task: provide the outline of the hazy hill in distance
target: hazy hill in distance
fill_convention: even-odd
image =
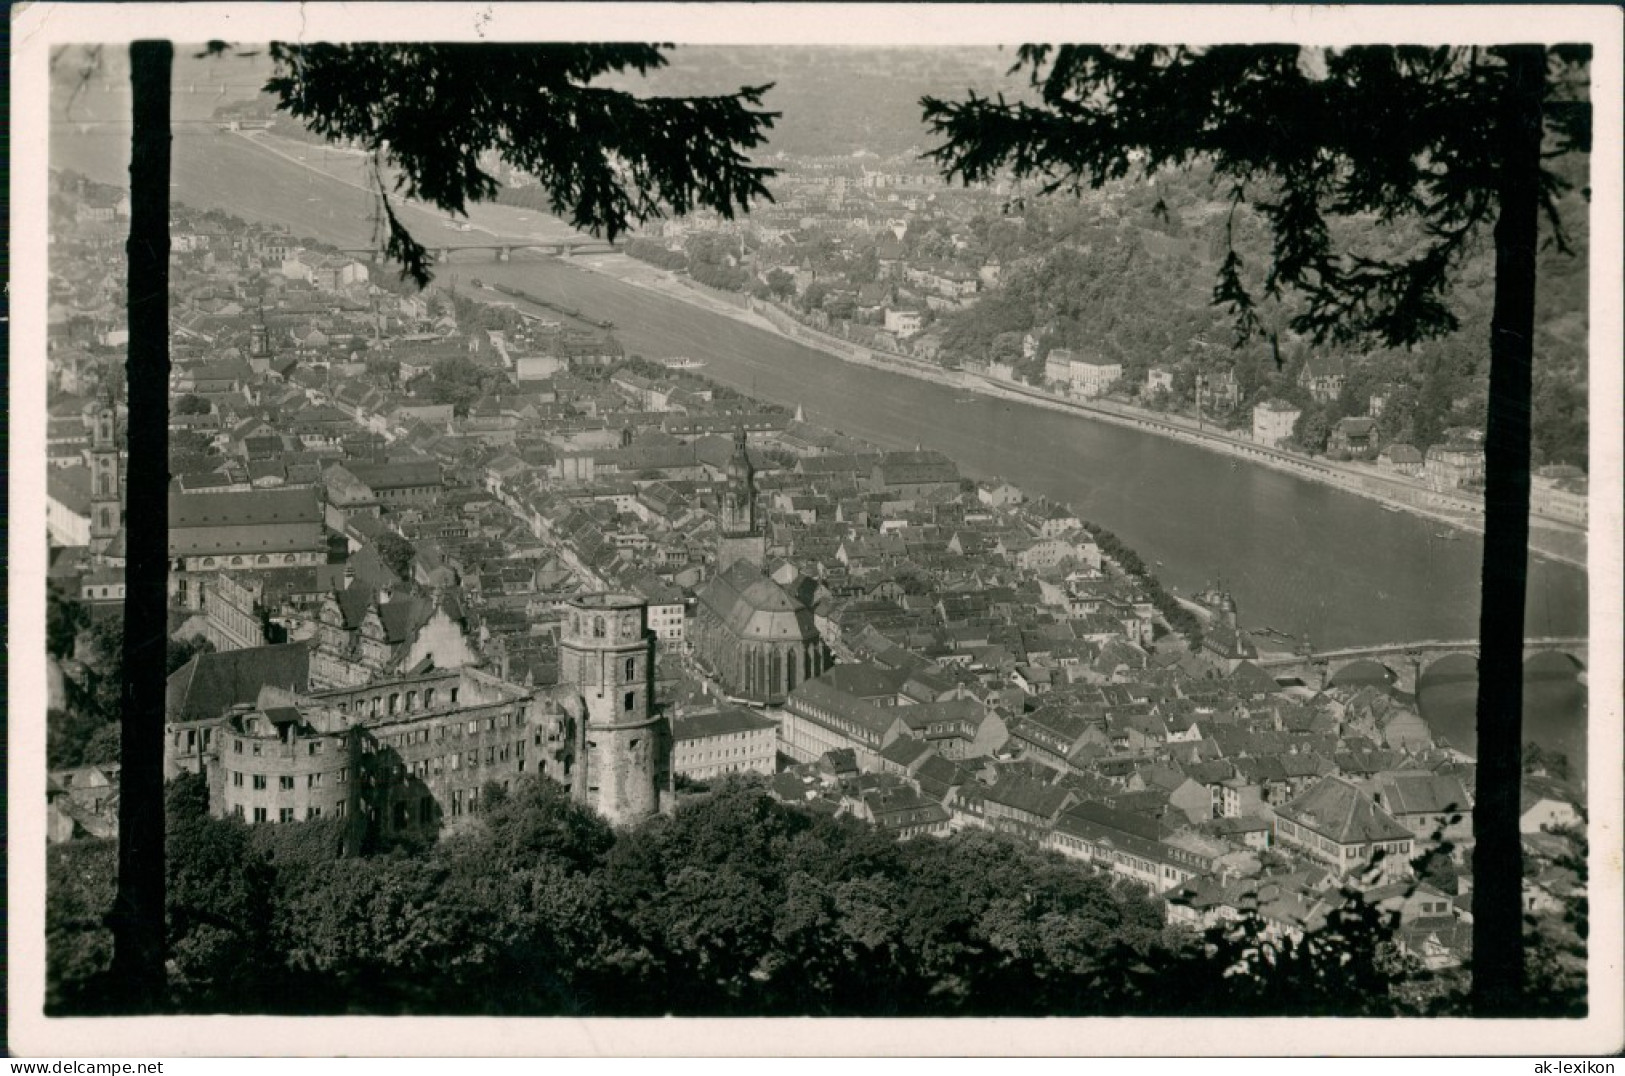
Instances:
[[[926,94],[961,96],[967,89],[1013,96],[1018,80],[1004,76],[1015,60],[1014,50],[988,46],[939,48],[803,46],[689,46],[678,46],[668,54],[670,66],[647,77],[614,83],[643,92],[686,95],[728,92],[743,85],[775,84],[764,103],[782,114],[769,137],[768,152],[797,156],[846,156],[867,151],[883,158],[918,154],[932,146],[921,116],[920,98]]]
[[[1018,82],[1004,77],[1014,60],[1013,50],[988,46],[945,48],[859,48],[828,46],[680,46],[668,52],[669,66],[646,77],[633,76],[601,82],[645,94],[693,95],[730,92],[744,85],[775,84],[765,100],[768,107],[782,114],[770,136],[768,152],[799,156],[846,156],[863,151],[885,157],[917,154],[930,147],[918,100],[926,94],[958,95],[969,89],[1011,95]],[[82,48],[64,49],[53,66],[52,118],[59,124],[128,123],[128,61],[123,48],[106,47],[94,55]],[[270,72],[270,64],[259,45],[239,42],[238,48],[260,54],[198,57],[202,43],[177,45],[172,117],[177,124],[207,123],[220,105],[252,99]]]

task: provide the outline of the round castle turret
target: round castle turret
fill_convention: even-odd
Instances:
[[[647,629],[647,606],[641,598],[630,594],[597,593],[571,600],[560,639],[560,681],[578,695],[586,717],[577,727],[577,768],[573,776],[573,795],[617,825],[633,824],[658,812],[670,788],[670,739],[666,721],[655,710],[653,699],[654,634]]]

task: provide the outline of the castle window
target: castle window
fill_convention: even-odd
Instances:
[[[414,710],[416,706],[416,691],[408,691],[406,694],[406,709],[409,713]]]
[[[306,816],[307,819],[319,818],[321,816],[322,810],[319,806],[312,806],[307,809]]]
[[[431,687],[424,690],[423,704],[425,708],[432,708],[434,704],[434,689]]]
[[[254,775],[252,785],[255,790],[265,790],[267,787],[267,779],[265,775]]]
[[[267,821],[267,808],[263,807],[255,807],[253,810],[253,821],[256,823],[263,823]]]
[[[235,804],[233,810],[235,817],[239,818],[243,818],[245,814],[243,804]]]
[[[399,700],[399,693],[391,693],[388,698],[388,714],[393,715],[397,712]]]
[[[233,772],[232,776],[234,787],[242,787],[243,783],[243,774],[240,772]]]
[[[625,679],[629,682],[634,679],[636,670],[636,664],[635,659],[628,659],[625,663]]]
[[[449,701],[451,705],[455,705],[458,701],[458,687],[454,686],[450,688],[450,694]]]
[[[281,790],[288,791],[294,790],[295,782],[293,776],[281,776],[279,782],[279,786]]]
[[[636,701],[636,692],[627,692],[624,697],[624,709],[629,712],[634,710]]]
[[[605,621],[602,616],[594,617],[592,636],[595,638],[603,638],[605,635]]]

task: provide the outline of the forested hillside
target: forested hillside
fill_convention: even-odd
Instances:
[[[1461,328],[1450,336],[1406,352],[1316,346],[1291,331],[1292,306],[1270,304],[1260,311],[1265,331],[1237,348],[1232,316],[1212,302],[1216,272],[1230,241],[1255,281],[1261,282],[1269,259],[1265,233],[1255,214],[1243,207],[1232,215],[1200,175],[1168,174],[1152,185],[1111,187],[1076,199],[1053,197],[1017,206],[1006,219],[976,222],[977,241],[1006,264],[1003,280],[973,307],[943,317],[943,352],[957,359],[1014,361],[1019,373],[1038,379],[1047,350],[1061,346],[1121,361],[1127,386],[1142,385],[1152,365],[1175,366],[1175,402],[1190,403],[1197,374],[1233,370],[1243,399],[1228,417],[1240,423],[1253,402],[1274,396],[1306,407],[1305,423],[1329,429],[1340,417],[1368,414],[1372,396],[1380,396],[1378,423],[1382,441],[1408,441],[1421,448],[1444,441],[1449,428],[1484,426],[1494,257],[1484,235],[1465,263],[1452,303]],[[1578,189],[1561,200],[1569,254],[1557,247],[1549,223],[1540,259],[1534,442],[1541,462],[1587,465],[1587,202]],[[1349,375],[1341,398],[1316,406],[1296,381],[1311,356],[1337,356]],[[1347,228],[1369,230],[1375,243],[1396,247],[1408,241],[1404,232],[1348,221]],[[1023,360],[1023,335],[1033,334],[1039,346]],[[1578,170],[1571,180],[1581,189],[1586,178]]]
[[[204,783],[189,776],[169,785],[166,851],[170,999],[174,1011],[309,1014],[661,1015],[1394,1015],[1448,1012],[1461,1001],[1459,972],[1432,974],[1393,950],[1391,917],[1358,900],[1331,914],[1322,932],[1297,945],[1261,939],[1254,919],[1202,936],[1164,926],[1160,904],[1144,888],[982,830],[900,843],[864,823],[779,805],[757,784],[730,781],[665,817],[619,832],[540,779],[485,787],[482,811],[430,846],[398,845],[341,857],[338,819],[256,826],[208,816]],[[97,1012],[107,996],[114,844],[82,839],[50,849],[47,887],[47,1012],[61,1015]],[[1583,984],[1542,975],[1542,1013],[1570,1013],[1583,999]]]

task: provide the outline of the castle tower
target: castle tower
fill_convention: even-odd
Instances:
[[[91,513],[90,546],[93,553],[102,553],[122,529],[121,484],[121,467],[116,430],[116,408],[112,394],[108,392],[101,397],[92,413],[92,442],[87,454],[91,477]]]
[[[559,646],[559,679],[580,697],[586,718],[577,725],[576,768],[572,778],[572,795],[616,825],[635,824],[671,804],[670,735],[666,720],[656,712],[653,701],[654,634],[647,629],[647,607],[642,599],[630,594],[599,593],[577,597],[570,602]]]
[[[765,562],[766,541],[757,521],[754,469],[749,459],[745,433],[742,428],[735,431],[733,454],[726,469],[726,487],[720,499],[719,518],[722,534],[718,551],[717,570],[719,574],[736,562],[745,561],[759,568]]]

